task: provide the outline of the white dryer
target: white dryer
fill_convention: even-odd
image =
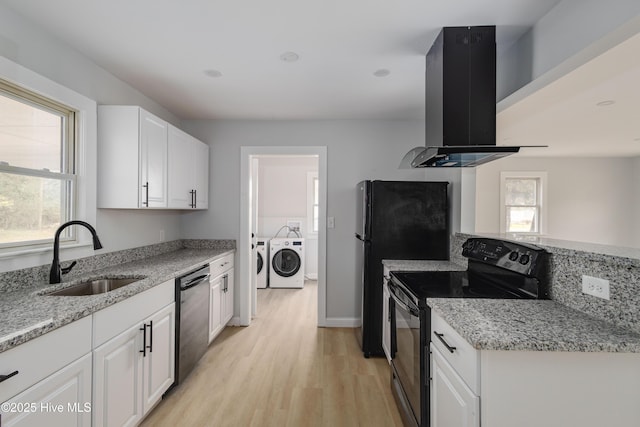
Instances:
[[[270,263],[269,286],[272,288],[303,288],[304,284],[304,275],[305,247],[303,238],[272,238],[269,243],[269,255]]]
[[[268,269],[269,265],[268,250],[269,238],[262,238],[258,237],[256,240],[256,256],[255,256],[257,265],[256,274],[256,288],[266,288],[268,284]]]

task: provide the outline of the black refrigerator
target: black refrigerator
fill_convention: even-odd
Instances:
[[[362,325],[357,335],[365,357],[383,356],[382,341],[382,317],[383,259],[408,260],[449,260],[449,223],[447,190],[448,182],[379,181],[361,181],[357,187],[358,192],[356,228],[357,249],[356,262],[358,281],[362,288]]]

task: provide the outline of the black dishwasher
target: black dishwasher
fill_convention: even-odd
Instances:
[[[176,279],[176,325],[175,386],[184,380],[207,350],[209,333],[209,275],[209,266],[205,265]]]

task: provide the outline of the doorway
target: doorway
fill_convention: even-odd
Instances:
[[[317,198],[315,218],[317,234],[312,237],[317,238],[317,296],[318,326],[325,326],[326,320],[326,227],[327,151],[326,147],[310,146],[293,146],[289,147],[241,147],[241,213],[240,240],[238,246],[239,278],[239,292],[240,324],[247,327],[259,309],[257,305],[257,294],[254,270],[255,269],[252,245],[256,241],[252,236],[252,231],[261,228],[268,235],[272,232],[276,222],[285,222],[284,229],[287,233],[301,223],[305,229],[309,227],[313,228],[314,215],[304,217],[262,219],[262,227],[257,213],[258,205],[255,197],[257,169],[260,159],[294,157],[301,157],[314,159],[317,166]],[[305,181],[305,185],[313,184],[313,176],[311,173]]]

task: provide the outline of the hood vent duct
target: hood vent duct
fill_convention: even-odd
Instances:
[[[426,146],[413,148],[401,162],[400,167],[473,167],[518,152],[519,146],[496,146],[496,55],[495,26],[478,26],[474,27],[446,27],[442,29],[426,56]]]

